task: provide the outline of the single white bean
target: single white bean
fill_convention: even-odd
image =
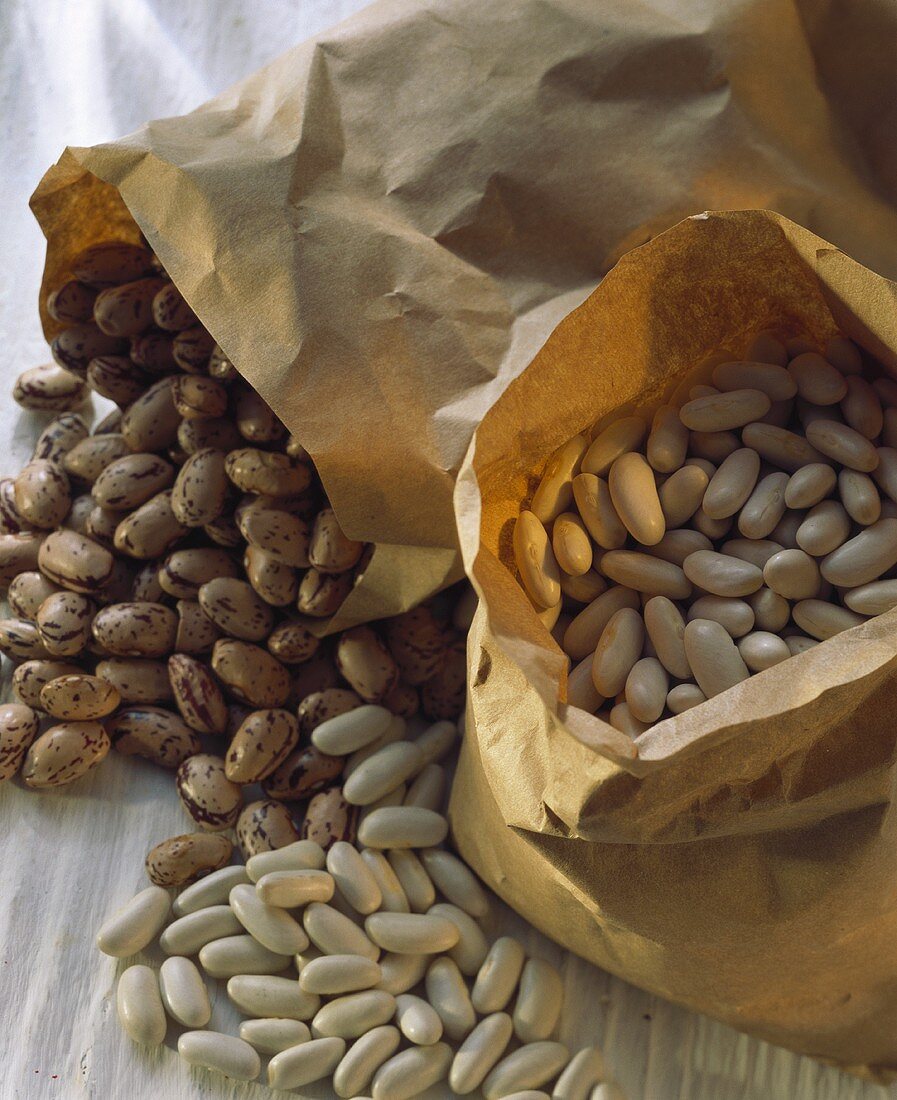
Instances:
[[[875,447],[868,438],[849,426],[834,420],[818,419],[806,427],[806,439],[824,455],[849,468],[868,473],[874,470],[879,464],[879,456]]]
[[[812,637],[822,641],[854,627],[865,621],[865,617],[845,608],[817,599],[807,599],[794,604],[792,614],[795,622],[799,628]]]
[[[310,869],[271,871],[261,876],[255,886],[258,897],[266,905],[283,908],[296,908],[313,901],[326,902],[330,901],[334,892],[334,880],[331,875],[323,871]]]
[[[432,847],[441,843],[447,835],[448,823],[441,814],[417,807],[395,806],[375,810],[360,825],[358,831],[358,842],[368,847],[381,849],[388,848],[413,848]]]
[[[327,868],[342,895],[357,912],[366,915],[377,910],[382,903],[382,893],[374,875],[354,845],[340,840],[332,846],[327,854]]]
[[[513,549],[516,562],[524,588],[537,608],[553,607],[561,597],[560,572],[548,535],[543,525],[532,512],[524,510],[519,515],[513,530]]]
[[[572,499],[572,481],[580,466],[581,461],[588,446],[588,441],[584,435],[577,435],[568,441],[553,454],[549,460],[532,500],[531,511],[544,524],[549,523],[569,507]]]
[[[721,520],[734,515],[743,507],[754,490],[760,470],[760,458],[756,451],[745,446],[735,451],[724,460],[711,479],[705,492],[702,504],[703,511],[710,519]]]
[[[781,543],[768,539],[732,538],[721,545],[721,553],[749,562],[762,570],[767,560],[774,554],[785,548]]]
[[[244,1020],[239,1027],[239,1037],[263,1054],[274,1054],[310,1040],[311,1035],[308,1025],[300,1021],[287,1019],[270,1018]]]
[[[578,514],[571,512],[563,512],[555,519],[552,529],[552,547],[559,566],[566,573],[572,576],[581,576],[592,568],[593,550],[591,539],[584,523]]]
[[[826,500],[811,509],[798,527],[795,538],[799,547],[811,556],[822,556],[830,553],[846,541],[850,532],[850,519],[842,505],[838,501]]]
[[[785,494],[790,477],[784,472],[773,472],[760,479],[751,495],[742,508],[738,518],[738,530],[747,539],[762,539],[771,533],[780,521],[786,510]]]
[[[503,936],[494,941],[477,975],[472,992],[472,1002],[477,1011],[484,1014],[497,1012],[505,1008],[517,987],[526,958],[522,945],[511,936]]]
[[[242,925],[228,905],[215,905],[189,913],[171,923],[162,934],[159,941],[162,949],[166,954],[187,956],[195,954],[208,943],[243,931]]]
[[[410,990],[423,979],[431,960],[429,955],[387,953],[380,958],[381,980],[376,987],[396,995]]]
[[[228,997],[244,1015],[262,1018],[285,1018],[305,1021],[313,1017],[320,1007],[320,997],[304,989],[293,978],[265,975],[254,975],[240,974],[230,978],[227,984]]]
[[[343,798],[352,805],[368,806],[389,794],[418,772],[422,766],[423,754],[414,742],[400,741],[380,748],[354,770],[351,776],[344,781]]]
[[[671,689],[667,698],[667,705],[674,714],[679,714],[706,701],[706,697],[699,687],[693,683],[682,683]]]
[[[405,1100],[418,1095],[437,1083],[446,1075],[452,1060],[452,1050],[444,1043],[437,1043],[427,1047],[414,1047],[393,1056],[378,1069],[373,1077],[372,1090],[372,1100]]]
[[[881,434],[883,427],[883,412],[880,400],[873,387],[863,378],[856,376],[846,378],[847,393],[841,404],[841,410],[847,424],[868,439],[875,439]]]
[[[747,598],[754,615],[756,629],[779,633],[787,626],[791,615],[791,607],[789,601],[765,586]]]
[[[710,479],[704,470],[696,466],[682,466],[667,479],[659,489],[659,496],[667,529],[677,529],[691,518],[701,505]]]
[[[489,946],[483,931],[474,919],[462,909],[449,903],[440,902],[431,906],[427,913],[431,916],[447,920],[456,926],[458,933],[457,942],[448,950],[448,954],[455,962],[463,974],[473,976],[478,972],[487,955]]]
[[[524,965],[520,980],[518,993],[513,1015],[514,1031],[522,1043],[529,1043],[546,1039],[551,1035],[557,1023],[563,1002],[563,983],[557,970],[546,961],[538,958],[531,958]]]
[[[366,704],[326,720],[318,725],[312,732],[311,737],[312,742],[320,751],[329,755],[347,755],[372,743],[384,733],[392,720],[392,714],[387,708],[372,704]]]
[[[415,806],[436,811],[440,811],[443,807],[446,782],[445,770],[438,764],[427,764],[415,778],[408,788],[403,804],[409,806]]]
[[[490,910],[488,898],[478,879],[466,864],[451,853],[438,848],[422,849],[419,854],[424,867],[435,885],[448,901],[475,918],[480,919],[486,916]]]
[[[171,1017],[178,1023],[189,1028],[204,1028],[211,1018],[211,1007],[205,983],[198,969],[192,961],[180,956],[172,956],[163,961],[159,974],[160,989],[164,1006]]]
[[[96,938],[97,945],[102,952],[113,957],[124,957],[138,953],[156,938],[167,920],[171,907],[171,900],[168,891],[158,886],[150,886],[137,894],[101,926]]]
[[[659,719],[664,709],[668,688],[668,674],[662,663],[655,657],[645,657],[638,661],[632,668],[626,680],[625,691],[626,702],[632,715],[641,722],[652,723]]]
[[[755,626],[755,614],[749,602],[733,597],[703,596],[693,602],[688,610],[688,620],[705,619],[720,623],[733,638],[737,638],[749,632]]]
[[[245,865],[225,867],[206,876],[183,890],[174,901],[172,908],[174,915],[178,917],[215,905],[227,904],[231,890],[234,886],[251,881]]]
[[[843,375],[831,364],[818,353],[810,351],[798,355],[791,360],[787,368],[795,383],[800,397],[817,405],[836,405],[846,396],[847,386]]]
[[[754,449],[761,457],[774,466],[791,473],[810,463],[824,462],[823,456],[802,436],[783,428],[755,421],[744,428],[742,434],[742,440],[745,446]]]
[[[417,855],[409,849],[396,849],[388,852],[387,859],[395,874],[409,903],[410,911],[420,913],[428,911],[437,898],[434,884]]]
[[[286,1090],[300,1087],[330,1075],[343,1057],[346,1051],[346,1043],[343,1038],[335,1037],[316,1038],[276,1054],[269,1063],[267,1073],[268,1083],[271,1088]]]
[[[786,549],[772,556],[763,568],[763,579],[769,589],[785,599],[796,600],[812,598],[819,593],[821,582],[819,568],[815,560],[802,549]]]
[[[341,1099],[357,1096],[367,1087],[377,1069],[396,1052],[401,1041],[401,1034],[395,1026],[385,1025],[373,1029],[356,1040],[343,1057],[334,1071],[333,1080],[334,1090]]]
[[[681,568],[669,561],[648,554],[635,551],[618,550],[605,553],[601,559],[600,567],[607,577],[621,585],[649,595],[663,595],[673,599],[685,598],[691,594],[691,586]]]
[[[126,969],[119,978],[116,995],[117,1011],[122,1028],[133,1041],[145,1046],[159,1046],[164,1040],[167,1028],[167,1021],[156,973],[149,966],[135,965]]]
[[[613,420],[609,425],[596,436],[583,457],[581,465],[582,472],[605,476],[615,461],[623,454],[634,451],[641,446],[646,437],[648,430],[647,422],[641,416],[629,416]]]
[[[687,624],[684,636],[686,652],[697,683],[708,699],[747,679],[750,673],[733,640],[721,624],[705,619],[695,619]]]
[[[301,925],[283,908],[267,905],[256,892],[256,888],[249,883],[233,887],[230,896],[230,905],[242,926],[261,944],[270,951],[286,955],[299,953],[308,946],[309,940]]]
[[[713,551],[698,551],[687,558],[683,564],[683,570],[690,581],[713,595],[728,597],[737,597],[748,595],[761,587],[763,583],[763,574],[760,569],[749,562],[724,554]]]
[[[315,902],[307,906],[303,915],[303,926],[313,944],[325,954],[358,954],[376,962],[379,957],[379,950],[353,921],[327,904]]]
[[[427,998],[442,1021],[446,1034],[453,1040],[461,1040],[469,1033],[476,1023],[476,1014],[462,973],[456,962],[450,957],[442,956],[433,960],[427,968],[425,982]]]
[[[259,853],[251,857],[246,864],[246,871],[250,880],[257,883],[264,875],[275,871],[296,870],[321,870],[325,865],[325,854],[320,845],[310,840],[300,840],[283,848],[268,852]]]
[[[628,533],[614,507],[607,482],[593,474],[581,473],[573,481],[573,495],[581,518],[593,540],[603,549],[615,549],[623,546],[626,541]]]
[[[644,623],[648,637],[656,652],[657,658],[670,675],[680,679],[688,678],[691,673],[685,653],[683,641],[685,622],[679,609],[672,601],[665,597],[657,596],[649,599],[644,606]]]
[[[624,608],[639,609],[639,598],[637,592],[623,586],[615,585],[605,591],[574,617],[564,632],[563,641],[564,651],[575,660],[579,660],[593,653],[603,631],[614,614]]]
[[[596,1046],[586,1046],[575,1054],[559,1077],[552,1091],[552,1100],[589,1100],[590,1090],[605,1078],[607,1069],[603,1054]]]
[[[371,914],[365,921],[365,931],[372,941],[384,950],[404,954],[430,954],[447,952],[457,944],[460,936],[457,924],[445,916],[425,914],[399,913],[381,913]]]
[[[375,1027],[386,1024],[396,1013],[396,997],[382,990],[368,989],[334,998],[320,1008],[312,1020],[312,1033],[321,1036],[332,1036],[348,1039],[356,1038]]]
[[[844,593],[844,602],[849,609],[862,615],[873,616],[884,613],[897,606],[897,579],[875,581],[852,589]]]
[[[373,877],[380,892],[381,900],[377,908],[387,912],[408,913],[411,909],[410,903],[393,869],[383,851],[371,849],[363,849],[360,854],[362,859]]]
[[[470,1033],[459,1048],[453,1059],[449,1075],[449,1085],[454,1092],[460,1095],[466,1095],[477,1089],[502,1056],[513,1034],[513,1024],[510,1016],[503,1012],[496,1012],[483,1018]]]
[[[897,563],[897,519],[882,519],[845,542],[823,559],[820,568],[823,578],[838,587],[855,587],[877,580]]]
[[[636,541],[643,545],[654,545],[664,536],[666,525],[658,494],[654,472],[642,455],[636,452],[629,452],[617,459],[611,468],[608,481],[611,498],[614,508],[621,521]]]
[[[382,977],[382,970],[379,964],[362,955],[328,955],[312,960],[305,965],[299,975],[299,986],[306,992],[330,996],[363,990],[377,986]]]
[[[755,631],[739,640],[738,649],[747,667],[754,672],[760,672],[777,664],[791,656],[790,650],[784,640],[776,634],[764,631]]]
[[[229,978],[239,974],[279,974],[291,964],[291,956],[272,952],[259,943],[251,935],[234,935],[208,942],[199,952],[199,961],[205,971],[213,978]]]
[[[426,1046],[439,1041],[443,1033],[443,1025],[440,1017],[430,1004],[418,996],[406,993],[400,995],[395,999],[396,1007],[396,1021],[402,1034],[411,1042],[420,1045]]]
[[[232,1079],[249,1081],[257,1078],[261,1070],[261,1064],[258,1052],[244,1040],[231,1035],[205,1030],[196,1030],[183,1033],[178,1040],[178,1054],[191,1065],[219,1072]]]
[[[865,527],[874,523],[880,518],[882,510],[881,500],[874,482],[869,475],[854,470],[842,469],[838,475],[838,488],[841,501],[851,519]]]
[[[601,695],[610,698],[623,689],[630,671],[640,657],[644,642],[644,624],[640,613],[630,608],[622,608],[613,615],[601,635],[592,658],[592,678],[595,688]]]
[[[765,416],[771,405],[770,397],[761,390],[744,388],[721,392],[717,394],[699,397],[684,404],[680,411],[681,422],[689,429],[704,432],[713,432],[738,428]]]
[[[728,391],[745,388],[749,388],[762,391],[773,401],[789,400],[797,393],[796,383],[783,366],[764,362],[733,361],[719,364],[713,371],[712,377],[714,385],[721,390]]]
[[[825,499],[834,490],[837,479],[836,471],[827,463],[811,463],[790,474],[784,495],[786,507],[794,509],[802,509],[809,508]]]
[[[488,1100],[497,1100],[519,1090],[536,1088],[550,1080],[560,1071],[569,1058],[569,1051],[562,1043],[547,1041],[538,1041],[523,1046],[501,1060],[487,1076],[482,1087],[484,1097]]]

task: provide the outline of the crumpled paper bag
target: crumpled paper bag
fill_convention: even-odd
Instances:
[[[372,565],[326,631],[403,611],[459,575],[451,491],[471,435],[489,407],[532,358],[556,323],[591,292],[618,255],[686,216],[708,208],[771,207],[803,223],[884,273],[897,274],[897,152],[884,104],[897,99],[893,49],[897,9],[883,0],[845,8],[818,0],[731,0],[715,5],[654,0],[383,0],[297,48],[188,115],[149,123],[134,135],[109,144],[68,150],[39,186],[32,206],[49,240],[43,294],[58,282],[74,252],[97,240],[143,232],[198,316],[237,366],[311,453],[342,525],[351,536],[379,544]]]
[[[538,618],[512,571],[511,526],[552,451],[620,404],[654,402],[720,346],[742,353],[752,333],[769,328],[822,341],[840,331],[850,336],[897,378],[897,287],[808,231],[771,212],[709,213],[689,219],[625,256],[590,298],[561,323],[529,366],[492,408],[477,431],[457,483],[456,504],[462,553],[481,600],[469,641],[469,702],[467,732],[450,805],[454,833],[462,854],[504,899],[553,939],[629,981],[776,1043],[882,1079],[897,1072],[897,799],[894,763],[897,738],[897,610],[884,614],[738,685],[694,709],[657,724],[634,741],[584,711],[565,705],[567,659]]]

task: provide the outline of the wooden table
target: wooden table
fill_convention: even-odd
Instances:
[[[0,789],[0,1100],[179,1100],[256,1098],[272,1094],[261,1085],[240,1086],[186,1067],[167,1046],[149,1055],[126,1041],[116,1024],[113,995],[117,965],[94,950],[93,935],[103,916],[144,884],[142,862],[151,844],[186,827],[169,776],[139,762],[111,758],[93,776],[60,794],[33,794],[10,782]],[[125,134],[149,118],[182,113],[297,42],[362,7],[356,0],[88,0],[74,5],[55,0],[6,0],[0,7],[0,115],[5,151],[0,167],[3,231],[0,235],[0,328],[3,350],[2,388],[7,394],[18,371],[49,359],[38,326],[36,300],[43,253],[41,236],[26,206],[29,193],[66,144],[88,144]],[[531,949],[561,966],[568,993],[561,1034],[572,1048],[597,1041],[631,1100],[879,1100],[897,1093],[857,1081],[656,999],[557,949],[496,903],[494,928],[513,929]],[[15,473],[27,458],[41,419],[23,413],[7,398],[0,407],[6,452],[2,472]],[[220,990],[211,1026],[233,1027],[236,1018]],[[329,1092],[317,1088],[306,1095],[323,1098]],[[4,683],[11,669],[4,659]]]

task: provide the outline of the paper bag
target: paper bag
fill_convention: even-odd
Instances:
[[[771,207],[800,221],[879,270],[897,275],[897,149],[883,104],[897,96],[893,49],[897,10],[885,3],[847,12],[817,0],[737,0],[715,5],[618,0],[383,0],[299,47],[188,115],[149,123],[134,135],[109,144],[68,151],[43,180],[32,202],[49,242],[43,292],[56,285],[74,251],[97,240],[143,232],[193,309],[231,359],[311,453],[341,524],[351,536],[379,544],[370,568],[327,630],[404,610],[459,574],[452,504],[454,480],[474,428],[505,387],[528,364],[555,324],[589,294],[618,255],[687,215],[709,208]]]
[[[769,328],[822,341],[840,330],[859,342],[885,370],[897,376],[897,288],[804,229],[769,212],[738,212],[690,218],[623,258],[592,296],[560,324],[532,363],[488,413],[474,438],[455,492],[461,546],[482,602],[469,641],[469,705],[467,733],[450,806],[454,833],[463,855],[513,907],[559,943],[636,984],[783,1046],[882,1076],[897,1069],[897,847],[893,766],[897,731],[897,610],[869,621],[738,685],[692,710],[660,722],[635,741],[565,701],[567,660],[543,626],[515,577],[510,537],[514,520],[552,450],[620,404],[649,402],[720,346],[742,352],[752,332]]]

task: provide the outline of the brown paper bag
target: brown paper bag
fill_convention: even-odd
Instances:
[[[459,574],[452,503],[454,480],[473,431],[502,390],[529,363],[555,324],[590,293],[617,255],[687,215],[709,208],[772,207],[816,230],[879,270],[897,275],[897,150],[881,104],[897,97],[893,49],[897,8],[865,5],[862,16],[816,0],[747,0],[717,5],[679,4],[674,17],[660,0],[381,0],[183,117],[155,121],[115,143],[68,151],[44,179],[32,202],[49,243],[44,289],[57,283],[74,251],[97,240],[143,232],[192,307],[227,354],[312,454],[341,523],[351,536],[379,544],[372,565],[327,630],[404,610]]]
[[[648,730],[636,742],[565,701],[567,659],[545,630],[512,572],[511,527],[548,455],[567,439],[623,403],[647,404],[722,345],[741,353],[751,333],[766,328],[823,339],[845,331],[897,377],[897,286],[870,272],[815,235],[768,211],[692,217],[623,258],[594,294],[560,324],[535,359],[484,418],[462,469],[456,494],[462,553],[482,600],[469,642],[470,695],[467,733],[452,798],[452,825],[462,853],[509,904],[566,947],[640,986],[792,1049],[884,1077],[897,1069],[897,845],[893,767],[897,729],[897,610],[865,623]]]

